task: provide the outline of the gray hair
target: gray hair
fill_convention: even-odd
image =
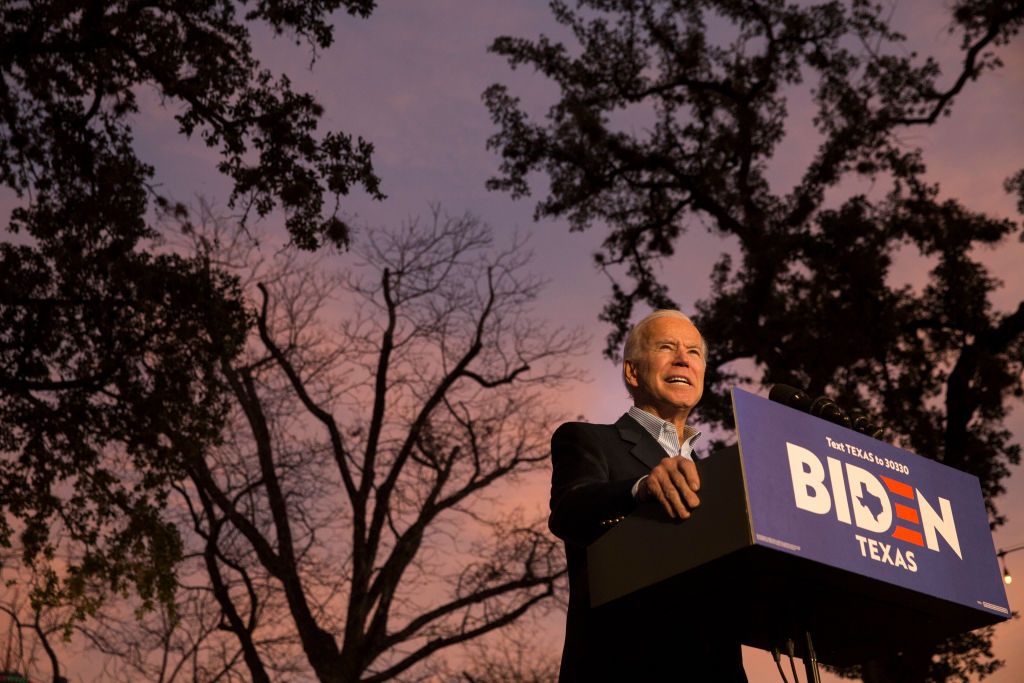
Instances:
[[[633,388],[625,378],[625,361],[636,361],[641,354],[644,335],[643,331],[646,326],[653,321],[662,318],[670,318],[679,319],[693,324],[692,320],[680,311],[672,309],[658,309],[649,314],[634,325],[627,334],[623,350],[623,358],[622,379],[631,396],[633,395]],[[701,334],[702,356],[707,360],[708,354],[708,347],[703,335]]]

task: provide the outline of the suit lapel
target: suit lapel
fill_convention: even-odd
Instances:
[[[638,459],[649,469],[653,469],[666,455],[665,451],[649,433],[633,419],[625,413],[615,424],[622,439],[631,444],[630,455]]]

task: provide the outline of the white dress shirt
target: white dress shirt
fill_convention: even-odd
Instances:
[[[669,457],[682,457],[692,460],[694,459],[694,443],[701,437],[701,432],[688,425],[684,427],[684,438],[680,444],[677,429],[673,423],[662,419],[633,405],[629,410],[627,414],[641,425],[662,447]],[[632,496],[636,498],[640,484],[647,476],[639,478],[632,488]]]

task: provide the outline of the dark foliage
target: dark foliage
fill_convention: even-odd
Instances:
[[[337,216],[338,198],[357,186],[381,198],[368,143],[343,133],[315,134],[322,107],[261,67],[251,52],[249,26],[260,22],[315,49],[328,47],[333,37],[327,16],[339,6],[360,17],[371,13],[373,0],[172,2],[3,3],[0,7],[0,182],[14,204],[0,252],[0,546],[10,547],[17,537],[25,562],[43,571],[57,553],[67,564],[66,583],[42,580],[43,593],[68,590],[82,609],[92,609],[102,586],[123,592],[134,585],[146,600],[168,600],[173,586],[171,570],[180,553],[180,538],[162,514],[169,483],[182,477],[188,462],[217,440],[226,411],[226,392],[215,372],[220,360],[237,355],[249,324],[236,283],[200,257],[180,257],[159,248],[152,222],[162,214],[183,217],[185,210],[155,191],[154,170],[135,154],[132,130],[140,90],[153,88],[185,136],[197,136],[220,153],[219,169],[234,181],[232,202],[246,215],[282,208],[294,243],[303,248],[347,244],[348,229]]]

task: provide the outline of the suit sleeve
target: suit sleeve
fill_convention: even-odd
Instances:
[[[636,478],[611,482],[608,464],[600,443],[600,432],[590,425],[582,423],[565,423],[553,434],[551,447],[553,471],[552,475],[550,529],[555,535],[569,543],[584,546],[596,539],[606,528],[601,523],[627,514],[635,508],[635,501],[631,491]]]

